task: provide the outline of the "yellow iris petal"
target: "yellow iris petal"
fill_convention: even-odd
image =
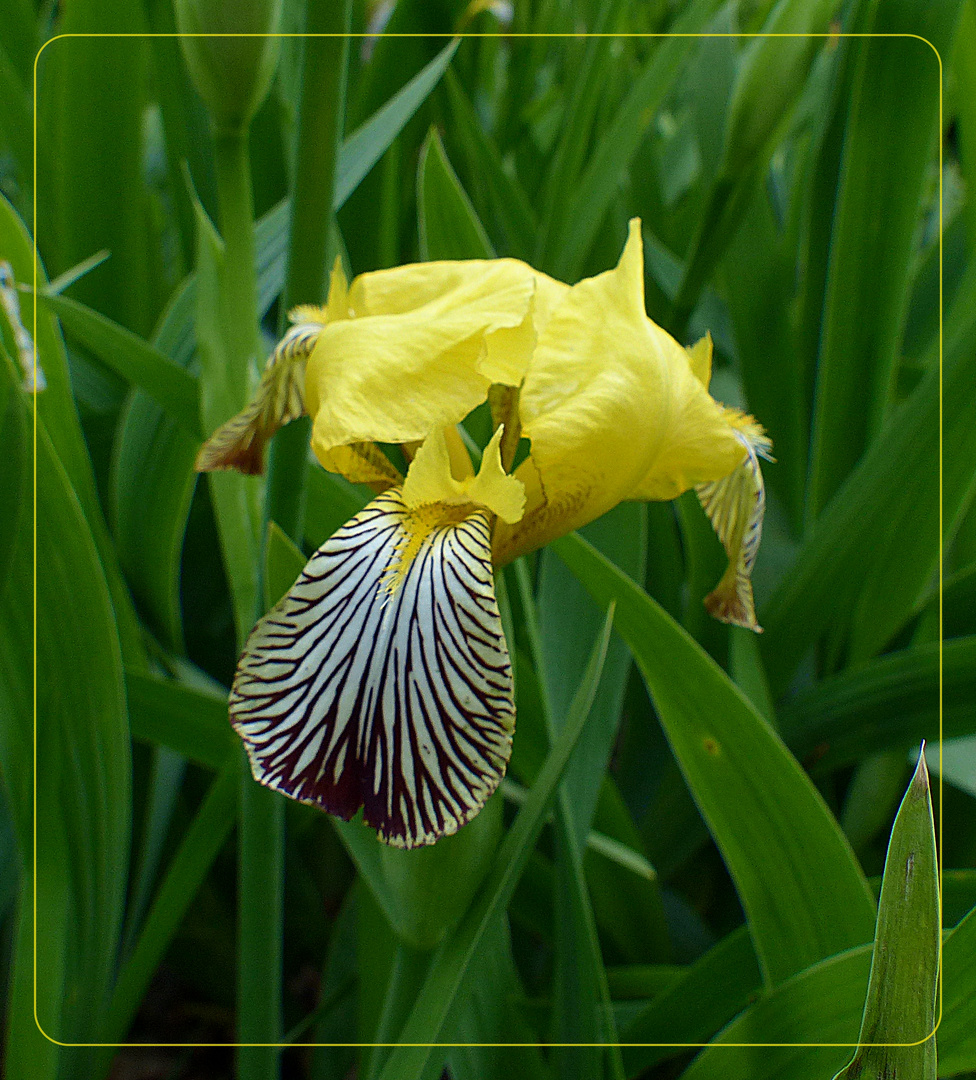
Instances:
[[[706,333],[704,337],[686,350],[689,363],[695,376],[707,391],[710,382],[712,361],[713,345],[710,333]]]
[[[457,479],[452,475],[450,451],[443,431],[439,429],[430,435],[418,451],[408,472],[403,488],[403,502],[410,509],[418,509],[424,506],[476,506],[486,508],[508,523],[518,522],[524,509],[525,497],[524,487],[518,479],[504,472],[500,457],[500,442],[505,428],[499,426],[485,450],[478,476]]]
[[[690,353],[645,315],[643,284],[643,255],[639,222],[634,220],[618,267],[570,288],[541,331],[519,400],[524,435],[531,440],[531,459],[515,471],[528,491],[526,514],[514,527],[498,527],[493,544],[496,562],[507,561],[597,517],[627,498],[672,498],[696,484],[720,478],[735,468],[746,454],[721,406],[709,396],[702,383],[710,365],[710,344],[696,346]]]
[[[328,453],[338,446],[361,441],[406,442],[425,439],[431,431],[456,423],[485,399],[491,383],[505,380],[517,385],[526,371],[536,336],[531,326],[535,278],[526,266],[511,259],[487,262],[435,263],[369,274],[356,278],[349,291],[348,304],[352,319],[331,323],[321,335],[310,358],[306,375],[306,401],[314,419],[312,448],[328,468]]]

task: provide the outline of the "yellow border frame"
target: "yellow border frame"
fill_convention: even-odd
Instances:
[[[931,48],[939,64],[939,122],[938,159],[939,225],[938,236],[939,264],[939,330],[938,337],[939,401],[938,503],[939,511],[938,630],[939,797],[938,850],[940,925],[942,909],[943,788],[942,771],[943,715],[943,407],[943,148],[941,134],[943,129],[944,69],[941,55],[928,39],[912,33],[837,32],[815,33],[514,33],[502,34],[470,33],[357,33],[199,34],[185,33],[69,33],[56,35],[44,42],[36,54],[33,67],[32,101],[33,121],[33,290],[36,297],[38,284],[37,219],[37,66],[42,52],[55,41],[67,38],[178,38],[182,37],[369,38],[462,38],[473,37],[540,38],[758,38],[777,37],[798,38],[896,38],[921,40]],[[210,1043],[65,1043],[50,1037],[41,1027],[37,1014],[37,561],[37,397],[33,395],[33,546],[32,631],[33,653],[32,689],[33,719],[32,830],[33,852],[32,940],[33,946],[33,996],[34,1022],[42,1037],[60,1047],[168,1047],[175,1048],[218,1047],[274,1047],[284,1050],[295,1046],[353,1048],[413,1046],[429,1048],[494,1047],[500,1048],[533,1045],[549,1048],[570,1047],[672,1047],[694,1049],[709,1047],[747,1048],[834,1047],[859,1048],[859,1042],[791,1043],[657,1043],[466,1043],[462,1042],[426,1043]],[[899,1048],[919,1046],[934,1038],[942,1022],[943,992],[942,937],[940,933],[937,985],[938,1015],[931,1034],[912,1043],[871,1043],[864,1046]],[[34,363],[37,371],[37,303],[33,308]]]

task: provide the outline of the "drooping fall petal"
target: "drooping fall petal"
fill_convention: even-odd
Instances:
[[[364,819],[387,842],[404,848],[428,844],[458,828],[476,814],[504,776],[515,721],[511,667],[493,590],[489,512],[475,507],[408,508],[398,488],[380,495],[334,535],[313,557],[288,595],[256,625],[244,651],[231,692],[231,721],[245,742],[255,778],[274,789],[348,819],[363,805]]]
[[[718,586],[703,600],[709,613],[722,621],[758,632],[762,630],[756,621],[751,576],[760,540],[765,507],[765,490],[758,457],[769,458],[770,441],[749,417],[737,417],[736,422],[738,436],[747,450],[747,458],[727,476],[717,481],[696,486],[698,497],[729,558],[729,565]]]
[[[264,452],[268,442],[281,427],[304,414],[305,363],[324,325],[317,316],[322,309],[301,307],[290,314],[302,320],[292,326],[280,341],[269,358],[254,397],[247,407],[218,428],[202,446],[196,458],[195,467],[198,472],[233,469],[248,475],[258,475],[264,472]]]

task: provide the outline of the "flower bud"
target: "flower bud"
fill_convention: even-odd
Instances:
[[[180,42],[193,83],[210,113],[217,130],[240,131],[250,122],[268,91],[278,58],[278,38],[274,36],[280,25],[281,0],[174,0],[178,30],[182,35]]]

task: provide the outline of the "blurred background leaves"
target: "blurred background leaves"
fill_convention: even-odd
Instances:
[[[719,1044],[756,1041],[856,1043],[868,988],[878,880],[919,740],[947,737],[936,816],[944,865],[943,1022],[938,1037],[938,1075],[976,1072],[976,747],[976,260],[976,6],[972,0],[552,0],[247,4],[0,0],[0,257],[11,262],[48,386],[34,403],[21,389],[12,328],[0,312],[0,776],[0,959],[7,973],[5,1075],[16,1079],[127,1077],[454,1077],[833,1077],[854,1046],[747,1051]],[[399,861],[362,828],[250,790],[225,716],[239,638],[315,547],[371,497],[310,461],[301,429],[278,436],[267,484],[229,478],[198,485],[191,466],[202,435],[238,406],[293,302],[321,302],[335,255],[349,274],[420,259],[517,256],[569,282],[614,265],[631,215],[643,219],[647,312],[686,344],[710,330],[716,347],[712,394],[751,411],[774,437],[766,531],[755,576],[761,639],[711,622],[700,608],[724,561],[697,503],[627,505],[497,577],[517,677],[518,723],[510,774],[480,824],[479,854],[462,883],[434,858]],[[230,1043],[256,1031],[289,1049],[256,1051],[57,1047],[33,1025],[35,916],[38,1019],[61,1042]],[[279,41],[176,39],[189,20],[226,32],[277,29]],[[391,1050],[303,1044],[437,1041],[521,1046]],[[37,489],[37,641],[33,636],[32,467]],[[715,1043],[705,1051],[666,1045],[536,1048],[543,1043]],[[33,802],[34,656],[37,664],[37,809]],[[36,61],[37,160],[32,160],[33,57]],[[37,295],[30,233],[36,194]]]

